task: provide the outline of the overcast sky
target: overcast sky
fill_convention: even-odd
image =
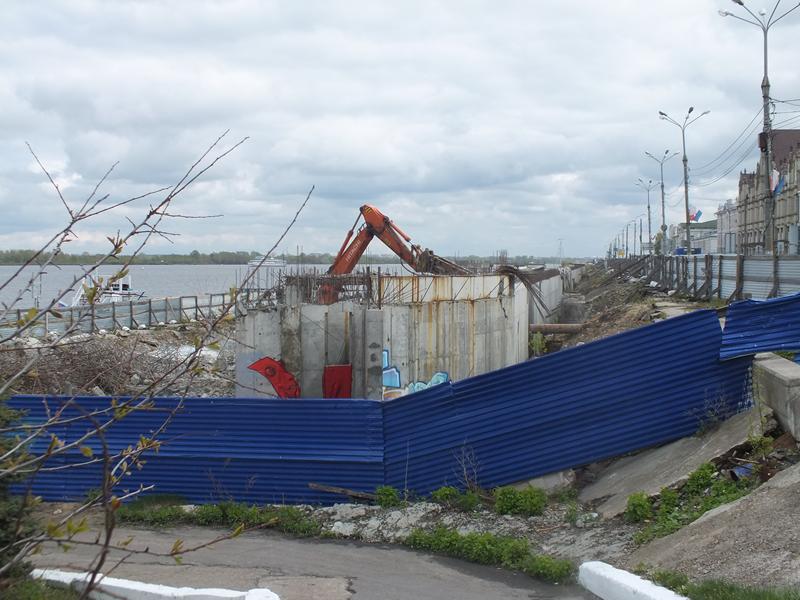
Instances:
[[[181,234],[173,245],[154,241],[151,253],[269,248],[313,184],[317,191],[280,249],[336,252],[361,203],[374,203],[421,244],[443,254],[489,254],[502,248],[513,254],[554,255],[562,237],[566,256],[600,255],[625,223],[646,211],[646,193],[633,185],[638,178],[658,180],[658,165],[643,154],[680,150],[680,131],[657,118],[661,109],[680,119],[690,105],[713,112],[689,127],[687,144],[693,183],[702,184],[733,170],[716,183],[691,188],[692,203],[711,219],[719,202],[734,196],[739,169],[756,167],[755,136],[723,153],[760,110],[761,34],[756,28],[717,14],[719,9],[739,10],[730,0],[566,0],[414,2],[342,1],[96,2],[5,2],[0,34],[0,249],[33,247],[63,222],[63,210],[24,146],[28,140],[74,204],[79,202],[114,161],[120,161],[105,189],[116,198],[173,183],[211,141],[228,128],[230,143],[247,135],[251,139],[188,191],[172,210],[189,214],[225,214],[220,219],[173,222],[168,228]],[[800,98],[797,58],[800,9],[771,31],[770,64],[773,97]],[[70,251],[102,250],[105,237],[148,206],[143,202],[81,228]],[[667,221],[682,219],[681,165],[679,156],[666,165]],[[660,223],[660,193],[653,191],[653,232]]]

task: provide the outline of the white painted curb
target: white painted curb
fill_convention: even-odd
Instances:
[[[624,570],[618,569],[608,564],[596,561],[582,563],[579,569],[578,581],[581,586],[604,600],[686,600],[685,597],[679,595],[666,588],[659,586],[652,582]]]
[[[253,589],[245,592],[232,590],[209,588],[201,589],[184,587],[179,588],[108,577],[103,577],[90,594],[91,600],[251,600],[280,600],[279,596],[265,588]],[[32,574],[34,578],[40,578],[61,587],[71,587],[77,590],[83,589],[84,583],[88,578],[90,574],[77,572],[69,572],[57,570],[35,569]]]

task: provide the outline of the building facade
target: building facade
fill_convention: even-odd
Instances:
[[[735,200],[728,199],[724,204],[720,204],[716,213],[717,219],[717,245],[716,252],[723,254],[733,254],[737,252],[738,218],[738,208]]]
[[[718,252],[717,229],[717,220],[698,223],[690,223],[690,240],[694,254],[698,252],[702,254],[713,253]],[[678,223],[670,226],[669,233],[672,250],[681,249],[685,247],[685,223]]]
[[[773,163],[772,186],[777,187],[774,195],[775,203],[775,241],[776,249],[779,254],[798,254],[798,222],[800,218],[798,187],[798,169],[800,169],[800,130],[775,130],[773,134]],[[760,255],[771,253],[772,244],[767,232],[768,218],[765,207],[767,194],[766,179],[764,175],[765,163],[763,151],[754,173],[740,172],[738,197],[736,201],[737,229],[737,253],[749,255]]]

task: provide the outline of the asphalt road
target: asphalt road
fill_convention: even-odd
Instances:
[[[575,585],[551,585],[538,582],[522,574],[414,552],[400,547],[347,542],[291,539],[269,532],[250,532],[232,540],[228,540],[186,556],[180,566],[171,559],[140,554],[129,557],[113,571],[112,576],[165,585],[196,587],[219,587],[242,590],[266,586],[285,600],[398,600],[457,599],[461,600],[514,599],[589,599],[595,597]],[[217,530],[191,527],[159,531],[119,528],[114,537],[119,540],[135,536],[129,547],[167,553],[177,538],[183,539],[184,547],[192,547],[213,539],[221,533]],[[48,548],[35,558],[36,566],[75,570],[84,570],[97,550],[86,546],[75,546],[68,553],[56,548]],[[114,565],[122,555],[112,554],[107,565]]]

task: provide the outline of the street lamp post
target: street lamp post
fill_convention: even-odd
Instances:
[[[668,150],[666,150],[661,158],[657,158],[649,152],[645,152],[645,155],[659,163],[660,167],[661,206],[661,210],[662,222],[661,227],[662,237],[661,248],[662,254],[666,254],[665,250],[666,246],[667,232],[667,227],[665,217],[665,197],[664,174],[664,163],[679,154],[676,152],[670,155]]]
[[[685,235],[687,256],[691,254],[690,222],[689,203],[688,180],[688,160],[686,150],[686,139],[685,132],[687,127],[705,115],[710,113],[709,109],[700,114],[700,115],[690,119],[692,113],[694,108],[690,106],[682,123],[673,119],[663,111],[659,111],[659,118],[677,126],[681,130],[682,136],[684,181],[685,203],[685,220],[686,230]]]
[[[743,0],[731,0],[736,4],[742,7],[753,19],[742,17],[727,11],[720,10],[719,14],[724,17],[729,16],[760,28],[763,35],[763,76],[761,85],[763,109],[763,130],[765,161],[764,175],[765,191],[765,208],[764,251],[769,246],[773,255],[776,254],[777,245],[775,233],[774,210],[774,200],[770,179],[772,171],[772,141],[771,137],[772,127],[770,113],[770,84],[768,74],[768,34],[770,27],[795,10],[800,6],[800,1],[779,16],[775,16],[781,0],[778,0],[767,18],[767,12],[762,9],[757,16],[745,5]]]
[[[651,213],[650,192],[655,186],[652,180],[648,180],[646,184],[643,179],[639,178],[636,184],[647,191],[647,208],[648,230],[648,234],[649,254],[653,254],[653,245],[651,223]]]

